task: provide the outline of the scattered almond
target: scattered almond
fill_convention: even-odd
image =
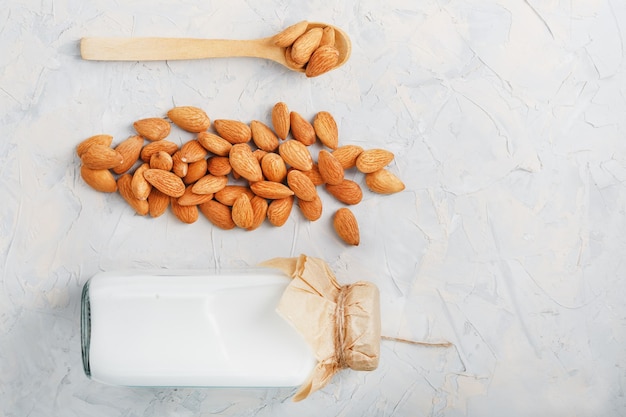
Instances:
[[[172,167],[171,169],[174,174],[183,179],[188,173],[189,163],[183,162],[181,156],[180,151],[176,151],[172,156]]]
[[[249,145],[245,143],[240,143],[232,146],[229,156],[232,169],[244,178],[251,182],[261,181],[263,178],[261,167],[257,159],[253,154]]]
[[[211,156],[206,162],[206,167],[205,172],[208,170],[209,173],[216,176],[225,176],[231,173],[232,169],[229,158],[222,156]]]
[[[360,186],[355,182],[351,180],[345,179],[339,184],[335,185],[326,184],[325,189],[339,201],[345,204],[351,205],[355,205],[359,203],[362,199],[362,191]]]
[[[312,181],[305,175],[299,170],[293,169],[288,173],[287,178],[287,182],[289,187],[294,193],[294,194],[298,199],[306,201],[312,201],[317,195],[317,191]]]
[[[200,160],[187,165],[187,173],[182,177],[183,181],[186,185],[195,183],[199,179],[201,178],[208,172],[214,175],[226,175],[230,172],[228,172],[221,174],[217,174],[208,170],[208,161],[204,159]],[[215,156],[211,158],[216,158]],[[223,158],[222,156],[218,158]]]
[[[358,170],[364,173],[369,173],[377,171],[385,167],[394,159],[394,155],[392,152],[382,149],[371,149],[361,152],[356,161],[356,166]]]
[[[297,140],[287,140],[279,145],[279,154],[285,162],[294,168],[303,171],[310,171],[313,167],[313,162],[312,157],[307,147]]]
[[[302,171],[302,173],[308,177],[313,183],[315,186],[321,185],[325,183],[320,173],[319,169],[319,165],[318,163],[314,163],[311,169],[307,171]]]
[[[155,218],[160,216],[165,213],[170,203],[170,196],[166,195],[157,189],[153,187],[152,188],[148,197],[149,213],[151,217]]]
[[[171,172],[158,169],[147,169],[144,173],[145,179],[151,184],[165,194],[171,197],[179,197],[185,192],[185,186],[181,178]]]
[[[315,143],[316,139],[316,134],[313,126],[297,112],[291,111],[290,114],[290,120],[291,132],[294,138],[303,144],[309,146]]]
[[[338,130],[336,122],[333,116],[328,111],[322,111],[317,113],[314,119],[313,124],[314,129],[317,136],[324,146],[334,150],[338,148]]]
[[[252,135],[252,139],[255,144],[258,148],[267,152],[271,152],[275,151],[279,144],[278,138],[274,133],[268,126],[261,122],[256,120],[254,120],[250,123],[250,127]]]
[[[200,211],[211,223],[220,228],[227,230],[232,229],[236,226],[232,218],[231,208],[215,200],[210,200],[199,205],[198,207]]]
[[[181,161],[189,164],[203,159],[207,156],[208,152],[200,143],[198,140],[190,140],[183,145],[180,150],[180,155]]]
[[[161,140],[154,142],[150,143],[143,147],[140,153],[140,158],[145,162],[149,162],[152,155],[153,154],[160,151],[163,151],[171,155],[178,151],[179,148],[177,144],[173,142],[165,140]]]
[[[290,112],[287,105],[283,102],[278,102],[273,106],[271,114],[272,124],[275,132],[280,139],[285,140],[289,134],[290,128]]]
[[[94,189],[101,192],[105,192],[109,193],[117,191],[117,185],[116,180],[111,171],[107,169],[95,170],[88,168],[83,165],[80,170],[81,176],[86,183]]]
[[[167,115],[172,122],[179,127],[184,130],[195,133],[206,131],[210,126],[210,120],[206,113],[202,109],[191,106],[183,106],[179,107],[176,107],[168,111]]]
[[[173,167],[173,158],[167,152],[163,151],[159,151],[151,155],[149,164],[150,168],[163,170],[167,171],[171,171]]]
[[[277,182],[283,182],[287,175],[287,169],[284,161],[280,155],[275,153],[268,153],[261,159],[261,166],[263,175],[267,180]]]
[[[316,194],[315,198],[309,201],[298,199],[298,205],[303,216],[310,221],[316,221],[321,217],[322,213],[322,202],[320,197]]]
[[[148,201],[144,200],[140,200],[135,197],[133,193],[131,184],[132,180],[132,176],[129,174],[123,174],[118,178],[117,182],[118,190],[120,194],[127,203],[134,209],[136,213],[143,216],[149,213],[149,205]]]
[[[187,224],[191,224],[197,221],[198,217],[199,217],[198,206],[194,205],[180,205],[177,198],[171,197],[171,206],[173,214],[181,221]]]
[[[341,184],[344,178],[344,170],[340,162],[329,152],[325,150],[320,150],[318,157],[318,166],[320,174],[324,183],[332,185],[337,185]]]
[[[98,144],[93,144],[82,154],[81,159],[83,165],[90,169],[94,170],[111,169],[121,165],[124,161],[123,156],[114,149],[104,145]]]
[[[76,152],[79,157],[80,158],[87,149],[91,146],[95,144],[104,145],[102,146],[110,147],[114,138],[110,135],[104,134],[98,134],[100,135],[95,135],[88,138],[82,141],[76,148]]]
[[[359,155],[363,152],[363,148],[357,145],[345,145],[339,147],[332,152],[333,156],[338,160],[344,169],[348,169],[352,168],[356,166],[356,161]]]
[[[194,183],[192,187],[192,191],[196,194],[214,194],[226,187],[229,179],[225,176],[215,176],[211,174],[207,174]]]
[[[228,156],[232,146],[232,144],[225,139],[215,134],[208,132],[200,132],[197,137],[198,142],[207,150],[212,153],[219,156]]]
[[[365,174],[365,180],[366,184],[371,191],[382,194],[390,194],[399,192],[405,190],[405,185],[399,178],[389,171],[385,169],[382,169],[377,171]]]
[[[198,205],[210,200],[214,197],[214,194],[197,194],[193,192],[193,185],[188,185],[185,190],[183,195],[177,199],[178,204],[182,206]]]
[[[336,232],[341,239],[348,244],[358,246],[360,242],[360,235],[358,223],[355,216],[349,208],[341,208],[336,211],[333,220],[333,226]]]
[[[235,200],[231,210],[232,214],[233,222],[239,227],[244,229],[248,229],[253,225],[254,221],[254,214],[250,199],[244,192]]]
[[[267,200],[261,197],[257,196],[253,196],[251,200],[250,199],[253,212],[253,220],[251,226],[248,227],[248,230],[252,230],[256,229],[261,226],[267,216],[268,204]]]
[[[167,137],[171,130],[171,125],[165,120],[161,118],[147,118],[136,121],[133,125],[138,135],[148,140],[152,141],[156,141],[161,140]]]
[[[233,144],[245,143],[251,140],[252,135],[251,128],[246,124],[240,121],[234,120],[219,119],[214,121],[214,126],[219,136],[225,139],[229,142]]]
[[[113,168],[113,171],[117,174],[121,174],[130,170],[137,161],[140,155],[145,140],[140,136],[131,136],[122,142],[114,148],[123,158],[123,163]]]
[[[150,164],[145,163],[138,167],[132,175],[131,186],[132,191],[134,196],[139,200],[147,200],[152,189],[152,185],[146,180],[144,176],[144,172],[148,169],[150,169]]]
[[[267,211],[267,217],[270,223],[275,226],[279,227],[284,225],[287,221],[291,213],[294,202],[294,196],[288,196],[283,198],[273,200],[269,203]]]
[[[227,206],[232,206],[237,198],[242,194],[246,194],[252,202],[254,195],[254,193],[247,187],[239,185],[228,185],[221,190],[215,193],[214,199]]]
[[[290,188],[285,185],[281,183],[270,181],[258,181],[250,185],[250,188],[255,195],[268,199],[279,199],[287,197],[293,195],[294,193]]]

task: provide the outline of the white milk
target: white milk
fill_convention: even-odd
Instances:
[[[274,311],[282,294],[290,279],[277,271],[264,269],[247,272],[208,274],[158,272],[146,274],[137,274],[121,272],[97,274],[88,281],[83,292],[83,360],[86,374],[95,380],[111,384],[131,386],[208,386],[263,387],[295,386],[304,382],[315,365],[313,353],[301,336]]]

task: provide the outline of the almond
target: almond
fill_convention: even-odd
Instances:
[[[288,67],[295,70],[299,70],[304,68],[305,67],[305,63],[301,63],[301,64],[294,61],[292,57],[292,46],[290,46],[286,48],[284,53],[285,61]]]
[[[356,160],[356,166],[358,170],[364,173],[369,173],[377,171],[385,167],[394,159],[394,155],[392,152],[382,149],[370,149],[362,152]]]
[[[275,153],[267,153],[261,161],[261,166],[263,175],[267,180],[277,182],[283,182],[287,175],[287,169],[284,161],[280,155]]]
[[[211,174],[217,176],[225,176],[231,173],[232,169],[229,158],[221,156],[211,156],[206,162],[206,170]]]
[[[172,197],[166,195],[157,189],[153,187],[152,188],[148,197],[149,213],[151,217],[155,218],[160,216],[165,213],[170,203],[170,198]]]
[[[131,184],[132,180],[132,176],[129,174],[124,174],[118,178],[117,183],[118,189],[120,194],[127,203],[134,209],[137,214],[142,215],[146,215],[149,211],[149,203],[145,200],[140,200],[135,197],[133,193]]]
[[[290,128],[290,114],[289,110],[287,106],[284,102],[278,102],[273,106],[271,115],[273,128],[279,138],[285,140],[289,134]]]
[[[229,142],[233,144],[245,143],[251,140],[252,135],[251,128],[246,124],[240,121],[234,120],[219,119],[214,121],[214,126],[219,136],[225,139]]]
[[[307,171],[301,171],[302,173],[308,177],[313,183],[316,186],[324,184],[324,181],[320,173],[319,168],[319,164],[315,163],[314,163],[311,169]]]
[[[318,47],[322,37],[323,29],[319,27],[315,27],[306,31],[306,32],[298,37],[291,46],[291,57],[293,61],[299,64],[304,64],[309,61],[312,54]]]
[[[146,180],[144,176],[144,172],[148,169],[150,169],[150,164],[145,163],[138,167],[135,171],[132,176],[131,187],[133,194],[137,199],[142,200],[147,200],[150,193],[152,189],[152,185]]]
[[[138,135],[148,140],[152,141],[156,141],[161,140],[167,137],[171,130],[171,125],[165,120],[161,118],[147,118],[136,121],[133,125]]]
[[[323,30],[322,37],[320,41],[319,47],[325,46],[327,45],[334,46],[335,44],[336,33],[334,28],[330,26],[327,26],[323,28]]]
[[[274,45],[281,47],[287,47],[293,44],[293,42],[307,30],[308,25],[308,21],[302,21],[288,27],[277,34],[273,38]]]
[[[253,196],[251,200],[251,204],[253,212],[253,220],[252,225],[247,230],[252,230],[256,229],[261,226],[267,215],[268,205],[267,200],[261,197],[257,196]]]
[[[144,173],[145,179],[151,184],[165,194],[171,197],[179,197],[185,192],[185,186],[181,178],[171,172],[158,169],[147,169]]]
[[[279,199],[287,197],[293,195],[294,193],[290,188],[285,185],[281,183],[270,181],[258,181],[250,185],[251,190],[254,194],[267,199]]]
[[[246,194],[252,202],[254,194],[249,188],[244,186],[238,185],[228,185],[216,193],[215,194],[214,198],[221,203],[228,206],[232,206],[237,198],[242,194]]]
[[[330,45],[325,45],[317,48],[312,54],[306,66],[305,75],[310,78],[319,76],[331,70],[336,67],[339,61],[339,53],[338,49]]]
[[[289,188],[294,192],[294,194],[298,199],[306,201],[312,201],[317,195],[317,191],[312,181],[305,175],[301,171],[293,169],[289,172],[287,176],[287,180]]]
[[[163,151],[159,151],[151,155],[149,166],[154,169],[159,169],[163,170],[168,171],[172,170],[173,166],[173,158],[167,152]]]
[[[405,190],[405,185],[399,178],[389,171],[385,169],[381,169],[381,170],[365,174],[365,181],[369,189],[374,192],[382,194],[390,194],[399,192]]]
[[[117,191],[117,184],[115,178],[111,172],[107,169],[97,170],[93,170],[83,165],[80,170],[81,176],[86,183],[94,189],[101,192],[106,192],[108,193]]]
[[[189,165],[188,163],[182,161],[180,152],[178,151],[172,155],[172,167],[171,169],[174,174],[181,178],[185,177],[188,173],[188,169]]]
[[[191,106],[183,106],[179,107],[176,107],[168,111],[167,115],[172,122],[180,128],[189,132],[197,133],[205,131],[210,127],[210,120],[206,113],[202,109]]]
[[[245,143],[240,143],[232,146],[230,153],[230,162],[232,169],[244,178],[251,182],[261,181],[263,178],[261,167],[257,159],[253,154],[249,145]]]
[[[182,162],[191,163],[196,162],[206,157],[208,153],[206,149],[200,144],[198,140],[190,140],[183,145],[180,150],[180,157]]]
[[[316,221],[321,217],[322,213],[322,202],[318,194],[312,201],[307,201],[299,199],[298,201],[298,205],[303,216],[310,221]]]
[[[312,157],[307,147],[297,140],[287,140],[280,145],[279,146],[279,154],[285,162],[294,168],[303,171],[307,171],[312,169],[313,165]]]
[[[341,184],[344,178],[344,170],[340,162],[329,152],[325,150],[320,150],[318,157],[318,165],[319,171],[324,183],[332,185],[336,185]]]
[[[358,246],[360,242],[360,235],[358,223],[355,216],[349,208],[339,208],[333,218],[333,226],[338,236],[346,243],[351,245]]]
[[[338,148],[338,128],[334,117],[329,112],[321,111],[316,114],[313,122],[313,126],[316,134],[324,146],[334,150]]]
[[[225,139],[215,134],[208,132],[200,132],[197,137],[198,142],[206,149],[210,152],[216,155],[221,156],[228,156],[229,153],[232,146],[232,144]]]
[[[124,161],[123,156],[118,152],[112,148],[99,144],[93,144],[82,154],[81,159],[83,165],[90,169],[95,170],[110,169],[121,165]]]
[[[233,229],[236,225],[232,219],[231,208],[215,200],[210,200],[199,205],[200,212],[213,224],[218,227],[226,230]]]
[[[292,111],[290,114],[290,120],[291,132],[294,138],[305,145],[309,146],[315,143],[316,139],[316,134],[313,126],[297,112]]]
[[[182,222],[187,224],[191,224],[197,221],[199,214],[197,205],[183,205],[179,204],[178,199],[171,196],[171,206],[173,214]]]
[[[88,138],[79,143],[76,148],[76,152],[79,157],[82,157],[83,153],[91,146],[95,144],[104,145],[102,146],[110,147],[114,138],[110,135],[104,134],[98,134],[100,135],[95,135]]]
[[[210,200],[214,197],[214,194],[197,194],[193,192],[193,185],[188,185],[185,190],[183,195],[177,199],[178,204],[182,206],[198,205]]]
[[[144,139],[140,136],[131,136],[115,147],[115,150],[123,157],[123,163],[113,168],[113,171],[117,174],[121,174],[126,172],[132,168],[139,158],[144,143]]]
[[[288,219],[292,210],[294,199],[292,195],[287,197],[273,200],[269,203],[267,211],[267,217],[270,223],[275,226],[279,227],[284,225]]]
[[[192,191],[196,194],[214,194],[221,190],[226,186],[228,182],[228,178],[225,176],[215,176],[211,174],[207,174],[194,183],[192,187]]]
[[[239,227],[244,229],[248,229],[253,225],[254,221],[254,214],[250,199],[244,192],[235,200],[231,210],[232,214],[233,222]]]
[[[349,169],[356,166],[356,161],[359,155],[363,152],[363,148],[359,146],[355,145],[345,145],[339,147],[332,152],[332,154],[340,163],[344,169]]]
[[[162,140],[150,143],[143,147],[140,153],[140,158],[145,162],[149,162],[152,155],[157,152],[162,151],[166,152],[171,155],[178,151],[178,145],[173,142],[165,140]]]
[[[345,179],[338,185],[333,185],[327,184],[325,189],[339,201],[345,204],[352,205],[358,204],[362,199],[362,191],[360,186],[355,182],[351,180]]]
[[[274,133],[268,126],[261,122],[256,120],[250,122],[250,127],[252,135],[252,139],[255,144],[258,148],[267,152],[271,152],[277,149],[279,142],[277,137]]]
[[[191,184],[195,182],[206,174],[208,170],[208,161],[202,158],[201,160],[188,164],[187,173],[183,177],[183,182],[186,184]],[[211,174],[216,175],[215,173],[209,171]],[[226,174],[218,174],[221,175],[227,175],[228,171]]]

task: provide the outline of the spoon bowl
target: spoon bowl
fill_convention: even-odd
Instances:
[[[274,45],[273,36],[264,38],[247,40],[180,38],[145,37],[131,38],[101,37],[86,37],[81,39],[80,46],[81,57],[85,60],[112,61],[148,61],[200,59],[234,57],[251,57],[269,59],[282,65],[293,71],[305,72],[304,68],[294,68],[287,63],[285,56],[286,48]],[[335,46],[339,52],[339,59],[335,69],[344,64],[351,55],[351,42],[347,34],[338,27],[318,22],[309,22],[307,29],[331,26],[335,32]]]

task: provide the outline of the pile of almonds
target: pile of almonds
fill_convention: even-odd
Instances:
[[[315,77],[327,72],[334,68],[338,63],[340,54],[335,45],[335,29],[330,26],[309,28],[309,24],[306,20],[300,22],[288,27],[273,37],[274,45],[285,48],[285,59],[288,65],[295,69],[304,69],[306,77]]]
[[[384,194],[396,193],[405,189],[402,181],[385,168],[395,156],[385,149],[364,149],[356,145],[339,146],[337,123],[330,113],[323,111],[317,113],[312,123],[296,112],[290,111],[285,103],[279,102],[272,109],[272,128],[256,119],[247,124],[240,121],[223,119],[214,120],[212,133],[210,119],[202,109],[190,106],[176,107],[169,111],[166,118],[149,118],[136,121],[134,125],[137,134],[112,147],[113,136],[104,134],[93,136],[80,143],[76,150],[81,160],[81,176],[88,185],[101,192],[118,192],[139,215],[160,216],[170,207],[174,215],[184,223],[194,223],[201,213],[216,226],[224,229],[241,228],[254,231],[267,219],[273,226],[282,226],[287,221],[295,202],[306,220],[315,221],[322,216],[322,201],[316,187],[323,185],[328,193],[347,206],[359,204],[363,194],[359,184],[344,177],[345,171],[354,168],[364,174],[367,187],[374,192]],[[349,244],[358,245],[360,240],[357,220],[349,207],[341,207],[333,216],[333,225],[339,237]],[[171,129],[171,123],[186,131],[194,133],[195,137],[180,146],[166,139]],[[322,145],[315,162],[310,151],[319,138]]]

